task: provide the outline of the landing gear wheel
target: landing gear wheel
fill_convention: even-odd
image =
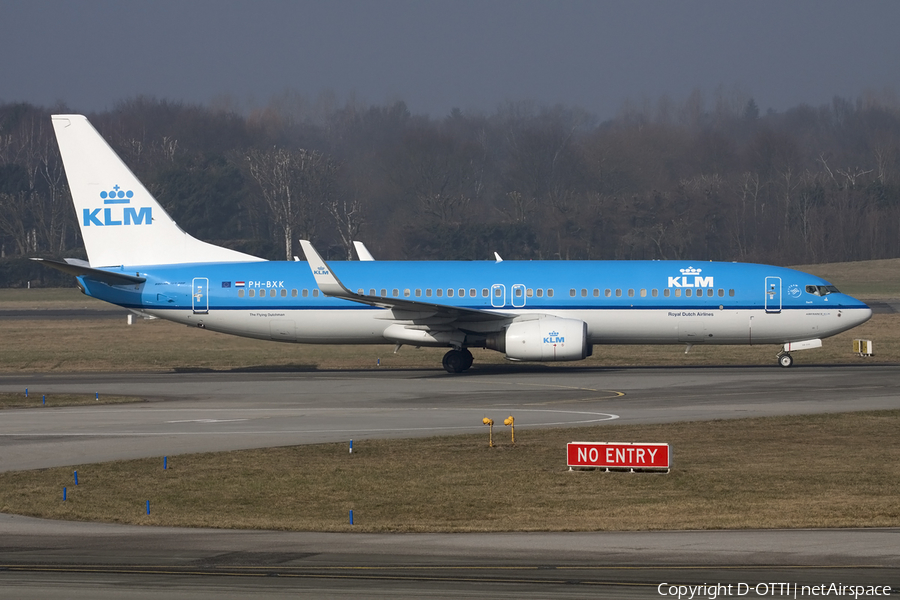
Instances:
[[[462,349],[461,352],[465,360],[463,371],[468,370],[472,365],[474,361],[474,357],[468,349]]]
[[[465,349],[461,350],[449,350],[444,356],[442,362],[443,366],[448,373],[459,373],[468,369],[471,365],[473,361],[473,357],[469,351]]]
[[[785,353],[778,356],[778,362],[781,367],[787,368],[791,367],[793,363],[793,357],[789,354]]]

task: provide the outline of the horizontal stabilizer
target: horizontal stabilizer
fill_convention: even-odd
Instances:
[[[97,269],[77,264],[41,258],[31,258],[31,260],[37,261],[47,266],[69,274],[78,277],[82,276],[114,286],[121,285],[132,285],[145,282],[147,278]],[[83,263],[83,261],[77,261],[77,263]]]

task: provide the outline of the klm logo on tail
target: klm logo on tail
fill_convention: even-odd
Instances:
[[[138,209],[130,206],[125,206],[120,208],[110,207],[91,209],[83,208],[83,226],[112,226],[152,224],[152,207],[142,207]],[[117,184],[111,190],[99,192],[104,205],[128,205],[135,194],[132,190],[124,191]]]

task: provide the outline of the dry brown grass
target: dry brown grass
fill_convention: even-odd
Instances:
[[[843,292],[864,299],[900,298],[900,258],[891,259],[812,265],[803,265],[792,268],[822,277],[838,287]]]
[[[143,401],[137,397],[103,395],[98,398],[95,394],[47,394],[31,392],[27,398],[24,391],[15,393],[5,392],[0,392],[0,409],[7,408],[30,408],[53,407],[130,403]]]
[[[267,369],[317,370],[375,368],[379,360],[381,369],[441,369],[441,358],[446,349],[405,347],[396,355],[390,345],[362,346],[312,346],[276,343],[214,333],[163,321],[137,319],[133,326],[126,326],[123,319],[32,320],[10,319],[0,321],[0,370],[8,372],[81,371],[139,371]],[[550,370],[572,366],[655,366],[772,365],[778,346],[696,346],[685,356],[682,345],[664,346],[595,346],[594,356],[583,362],[543,365]],[[823,349],[794,353],[795,364],[900,363],[900,314],[876,314],[867,324],[825,340]],[[824,277],[845,291],[861,298],[881,299],[900,298],[900,259],[802,266],[795,268]],[[15,309],[84,308],[94,310],[109,308],[108,304],[85,296],[74,289],[0,289],[0,308]],[[852,353],[852,341],[855,337],[874,340],[875,357],[861,358]],[[475,366],[506,363],[500,353],[475,349]]]
[[[441,369],[441,358],[446,349],[404,347],[397,355],[389,345],[359,346],[299,345],[249,339],[206,331],[160,320],[146,321],[138,318],[133,326],[126,326],[124,320],[80,318],[74,321],[9,319],[0,322],[0,370],[7,372],[142,371],[261,369],[317,370],[374,368],[380,359],[381,369]],[[715,365],[774,365],[777,346],[707,346],[697,345],[685,356],[683,346],[595,346],[594,355],[585,361],[543,365],[549,369],[591,366],[692,366]],[[795,364],[900,363],[900,314],[876,314],[870,321],[859,327],[824,341],[824,348],[794,353]],[[861,358],[851,352],[854,337],[874,340],[875,357]],[[475,365],[506,364],[504,357],[497,352],[474,349]]]
[[[515,448],[504,439],[498,448],[488,449],[486,434],[411,440],[357,440],[351,456],[345,443],[170,457],[168,470],[162,470],[162,458],[0,474],[0,511],[48,518],[160,525],[323,531],[562,531],[748,528],[861,527],[900,526],[900,446],[896,442],[900,410],[851,414],[766,418],[643,426],[612,426],[558,430],[519,430]],[[606,441],[665,441],[673,445],[674,468],[669,475],[566,471],[565,443],[574,439]],[[356,525],[348,525],[348,510],[354,509]],[[73,470],[78,469],[80,486],[73,487]],[[62,503],[62,487],[68,486],[69,501]],[[151,500],[151,515],[145,515],[146,500]]]

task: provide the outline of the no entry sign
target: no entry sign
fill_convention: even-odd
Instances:
[[[569,467],[621,468],[636,469],[670,469],[670,458],[669,445],[665,443],[619,443],[597,442],[572,442],[567,445],[567,461]]]

